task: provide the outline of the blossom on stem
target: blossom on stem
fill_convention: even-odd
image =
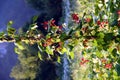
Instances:
[[[72,14],[72,19],[77,23],[79,23],[79,19],[78,14],[74,14],[76,13]]]
[[[120,10],[119,11],[118,9],[117,14],[120,15]]]
[[[81,59],[80,65],[84,65],[85,63],[89,62],[89,60],[82,58]]]
[[[105,64],[105,68],[107,69],[111,69],[112,67],[112,63],[108,63],[110,64]]]
[[[101,23],[98,19],[97,24],[98,25],[102,24]]]
[[[98,20],[97,23],[97,24],[100,28],[104,28],[108,23],[108,21],[102,21],[102,22]]]
[[[47,30],[48,28],[48,21],[44,21],[46,22],[42,23],[44,29]]]
[[[52,27],[53,26],[57,26],[55,24],[55,20],[53,18],[50,22],[50,26]]]
[[[86,18],[85,21],[88,23],[90,23],[91,19],[90,18]]]

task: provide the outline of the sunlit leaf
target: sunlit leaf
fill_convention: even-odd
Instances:
[[[61,63],[61,58],[59,56],[57,59],[58,64],[59,63]]]
[[[41,61],[42,59],[42,57],[39,51],[38,52],[38,56]]]
[[[24,50],[25,48],[22,44],[21,42],[17,42],[19,43],[15,43],[15,47],[16,45],[20,50]]]
[[[74,52],[72,51],[71,50],[70,55],[71,59],[74,59]]]
[[[21,54],[18,48],[16,46],[14,49],[15,53],[20,54]]]
[[[51,47],[49,46],[46,47],[46,52],[51,55],[53,55],[53,49],[49,48]]]
[[[63,54],[67,52],[67,50],[64,46],[61,52],[63,53]]]

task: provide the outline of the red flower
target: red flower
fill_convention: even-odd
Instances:
[[[51,20],[50,22],[50,26],[57,26],[55,24],[55,20]]]
[[[98,19],[97,24],[98,25],[102,28],[106,27],[104,26],[108,24],[108,21],[104,21],[100,22]]]
[[[90,61],[88,60],[84,60],[86,59],[82,58],[80,64],[80,65],[84,65],[86,63]]]
[[[43,47],[47,47],[47,43],[43,43],[42,45]]]
[[[88,24],[91,20],[90,18],[86,18],[85,20]]]
[[[98,25],[102,24],[101,23],[98,19],[97,24]]]
[[[108,63],[110,64],[105,64],[105,68],[107,69],[111,69],[112,67],[112,63]]]
[[[44,29],[47,30],[48,28],[48,21],[44,21],[46,22],[42,23]]]
[[[76,13],[72,14],[72,19],[77,23],[79,23],[79,19],[78,14],[74,14]]]
[[[61,26],[59,26],[59,28],[61,31],[63,27]]]
[[[105,24],[108,24],[108,21],[106,21]]]
[[[120,15],[120,10],[119,11],[118,9],[117,14]]]

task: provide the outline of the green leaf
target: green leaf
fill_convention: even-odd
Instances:
[[[75,30],[71,29],[68,34],[69,35],[71,35],[74,31]]]
[[[64,46],[61,52],[62,54],[63,52],[63,54],[67,52],[67,50]]]
[[[8,36],[9,34],[10,36],[14,34],[16,32],[15,28],[9,27],[7,27]]]
[[[46,52],[51,55],[53,55],[53,49],[49,48],[51,47],[49,46],[46,47]]]
[[[38,16],[34,16],[32,20],[33,20],[33,23],[35,23],[35,22],[38,18]]]
[[[58,42],[60,42],[60,40],[61,39],[57,38],[55,40],[56,44]]]
[[[17,46],[20,50],[24,50],[25,49],[21,42],[17,42],[16,44],[15,42],[15,46]]]
[[[0,38],[2,38],[3,37],[5,33],[4,32],[0,32]]]
[[[15,53],[20,54],[20,52],[18,48],[16,46],[14,49]]]
[[[71,59],[74,59],[74,52],[72,51],[71,50],[70,55]]]
[[[68,46],[71,52],[74,48],[75,47],[71,44],[69,45]]]
[[[59,63],[61,63],[61,58],[59,56],[57,59],[58,64]]]
[[[120,76],[120,64],[116,64],[115,68],[117,72],[118,76]]]
[[[39,51],[38,52],[38,56],[40,60],[43,60],[41,55]]]
[[[105,33],[101,32],[96,35],[100,38],[104,38],[104,34]]]
[[[109,33],[105,34],[105,38],[104,36],[105,41],[109,41],[113,39],[114,34],[112,33]]]
[[[97,57],[100,58],[104,56],[100,53],[102,52],[97,51],[96,54]]]
[[[113,49],[112,54],[115,58],[117,55],[117,49]]]
[[[93,44],[94,46],[98,46],[96,39],[95,41],[94,39]]]

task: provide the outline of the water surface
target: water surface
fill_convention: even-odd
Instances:
[[[2,31],[6,29],[6,25],[8,22],[8,21],[12,20],[14,22],[13,27],[17,29],[23,26],[23,24],[24,26],[26,22],[29,22],[32,16],[39,14],[39,12],[38,12],[29,6],[25,1],[26,0],[0,0],[0,31]],[[9,77],[9,75],[13,66],[15,65],[17,60],[17,56],[14,52],[14,44],[12,43],[0,43],[0,80],[13,80],[13,79]]]

